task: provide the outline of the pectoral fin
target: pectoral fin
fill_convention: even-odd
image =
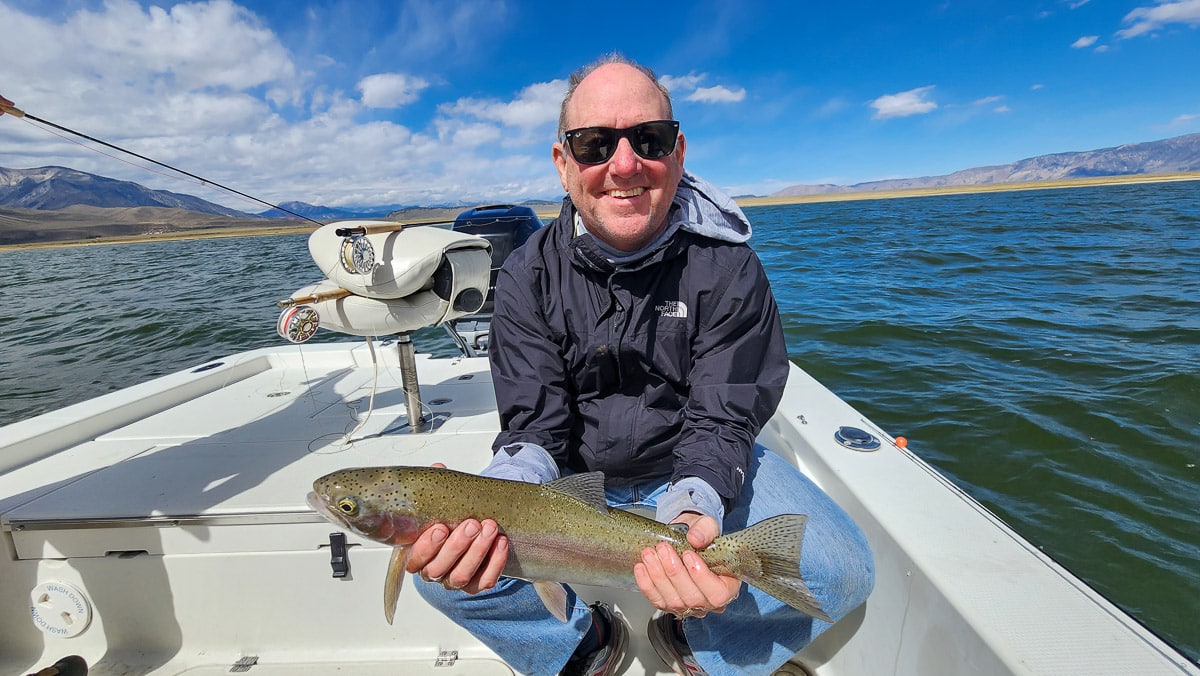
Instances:
[[[410,546],[394,546],[385,578],[384,597],[383,595],[385,617],[389,625],[393,624],[394,617],[399,595],[401,591],[406,567],[410,552]]]
[[[533,582],[534,589],[545,606],[556,618],[565,623],[567,619],[566,607],[567,603],[567,596],[565,587],[559,583],[543,581]]]

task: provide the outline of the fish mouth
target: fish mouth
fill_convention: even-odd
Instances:
[[[336,524],[349,528],[349,526],[344,517],[330,506],[325,496],[320,495],[315,492],[308,492],[306,499],[307,504],[316,512],[328,520]]]

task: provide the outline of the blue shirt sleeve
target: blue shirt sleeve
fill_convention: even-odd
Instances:
[[[666,493],[657,500],[656,520],[662,523],[671,523],[683,512],[696,512],[713,518],[718,522],[719,534],[723,532],[724,507],[722,499],[708,482],[696,477],[686,477],[670,485]]]
[[[495,454],[491,462],[480,474],[481,476],[541,484],[556,480],[561,475],[555,461],[546,450],[536,444],[525,442],[516,442],[501,447]]]

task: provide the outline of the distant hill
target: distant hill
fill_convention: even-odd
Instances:
[[[0,246],[90,241],[168,239],[183,236],[215,236],[223,233],[262,234],[297,229],[297,220],[267,219],[256,217],[232,217],[175,208],[157,207],[99,207],[83,205],[73,205],[64,209],[46,210],[0,207]]]
[[[1009,164],[965,169],[947,175],[865,182],[847,186],[830,184],[814,185],[795,185],[773,193],[772,197],[782,197],[847,192],[885,191],[1057,180],[1109,176],[1193,172],[1200,171],[1200,133],[1091,151],[1050,154],[1025,159]]]
[[[317,221],[328,222],[355,219],[386,219],[390,212],[400,207],[399,205],[356,208],[345,208],[320,206],[298,201],[280,202],[278,206],[291,212]],[[258,215],[271,218],[290,217],[292,215],[276,209],[270,209]]]
[[[62,167],[50,166],[32,169],[16,169],[0,168],[0,206],[14,208],[41,210],[58,210],[73,206],[114,207],[160,207],[186,210],[215,215],[237,218],[252,218],[250,214],[227,208],[191,195],[150,189],[133,182],[123,181]]]
[[[359,219],[398,220],[452,217],[475,204],[466,203],[417,206],[397,204],[359,207],[334,207],[315,205],[299,201],[282,202],[278,206],[288,211],[270,209],[254,215],[224,207],[191,195],[150,189],[133,182],[119,180],[58,166],[28,169],[0,168],[0,208],[54,211],[76,206],[108,208],[161,207],[243,219],[252,218],[295,219],[295,214],[320,222]],[[535,208],[552,206],[557,207],[558,201],[535,201],[521,202]]]

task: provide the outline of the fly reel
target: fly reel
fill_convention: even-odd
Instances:
[[[292,343],[304,343],[314,336],[320,324],[319,314],[312,305],[300,304],[284,309],[277,322],[277,331],[280,336]]]
[[[344,237],[341,247],[341,265],[348,273],[367,275],[373,272],[377,264],[375,250],[370,240],[363,235],[355,233]]]

